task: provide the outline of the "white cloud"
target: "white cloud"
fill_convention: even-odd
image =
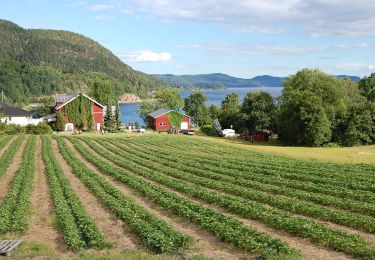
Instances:
[[[111,4],[96,4],[92,5],[89,9],[91,11],[99,11],[113,9],[115,6]]]
[[[172,59],[172,55],[170,53],[166,52],[159,52],[161,53],[151,51],[149,50],[140,50],[142,51],[131,52],[133,53],[122,54],[118,54],[119,57],[125,62],[135,63],[144,62],[167,62],[171,60]]]
[[[362,43],[360,44],[346,45],[342,44],[334,45],[312,46],[286,46],[278,45],[256,44],[223,43],[222,43],[216,43],[203,45],[198,44],[190,45],[178,45],[177,48],[188,49],[204,50],[221,54],[228,55],[297,55],[314,53],[321,52],[339,51],[361,49],[367,49],[371,47],[367,44]]]
[[[184,0],[118,0],[117,2],[129,8],[133,9],[165,19],[177,19],[224,24],[235,30],[245,32],[266,32],[266,33],[283,31],[290,27],[301,27],[308,30],[311,35],[317,37],[329,35],[351,36],[368,35],[375,35],[375,1],[371,0],[364,0],[353,2],[353,0],[286,0],[282,1],[276,0],[202,0],[198,1]]]
[[[336,69],[338,70],[345,71],[354,71],[352,70],[359,71],[374,71],[375,69],[375,63],[341,63],[336,65]]]

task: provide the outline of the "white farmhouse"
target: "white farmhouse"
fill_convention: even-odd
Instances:
[[[43,120],[44,119],[33,119],[32,117],[32,113],[23,109],[11,106],[5,103],[0,101],[0,122],[10,124],[16,124],[21,126],[25,126],[29,124],[37,125],[37,124]]]

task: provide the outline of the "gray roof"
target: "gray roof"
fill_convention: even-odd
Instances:
[[[148,114],[151,117],[156,118],[167,113],[171,111],[173,111],[173,110],[161,108],[162,109],[159,109],[153,112]]]
[[[80,94],[74,93],[70,94],[58,95],[55,97],[55,102],[60,103],[60,102],[64,103],[67,102],[75,97],[79,95]]]
[[[19,108],[11,106],[5,103],[0,101],[0,114],[3,114],[8,117],[31,117],[32,115],[32,113],[26,110]]]

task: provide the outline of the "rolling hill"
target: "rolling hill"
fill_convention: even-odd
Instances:
[[[108,79],[112,82],[118,95],[126,92],[136,94],[145,98],[151,91],[159,87],[166,87],[170,85],[141,72],[134,70],[123,62],[111,52],[93,40],[79,34],[66,31],[56,30],[24,29],[8,20],[0,20],[0,90],[4,90],[5,94],[10,102],[27,102],[29,97],[36,96],[48,96],[56,92],[85,91],[88,79],[98,76]]]
[[[256,87],[283,87],[282,81],[286,77],[276,77],[267,75],[257,76],[250,79],[239,78],[230,76],[225,74],[217,73],[211,74],[185,75],[159,74],[154,74],[153,76],[158,79],[166,81],[178,87],[198,87],[205,88],[221,86],[229,88]],[[338,75],[339,78],[344,78],[348,77],[354,81],[359,81],[361,78],[354,76]]]

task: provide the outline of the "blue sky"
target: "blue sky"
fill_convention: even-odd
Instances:
[[[375,0],[362,0],[355,3],[351,0],[202,0],[105,0],[101,1],[69,0],[60,1],[46,0],[2,0],[0,11],[0,18],[10,20],[25,28],[43,28],[69,30],[89,37],[99,42],[132,67],[147,73],[197,74],[218,72],[240,77],[248,78],[258,75],[288,76],[303,68],[318,68],[330,74],[342,74],[362,76],[375,72],[375,55],[374,51],[375,39]]]

